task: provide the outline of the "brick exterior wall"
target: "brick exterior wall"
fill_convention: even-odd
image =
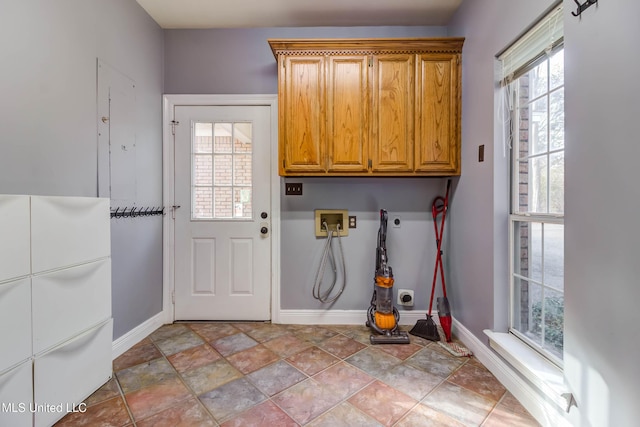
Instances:
[[[520,212],[525,212],[529,210],[529,165],[528,161],[520,161],[518,164],[518,180],[519,184],[518,193],[518,204]],[[520,109],[520,116],[518,119],[518,157],[525,160],[529,154],[529,109],[525,107]],[[519,236],[520,248],[520,254],[519,258],[520,266],[520,272],[524,277],[528,277],[529,265],[530,224],[526,223],[522,223],[517,231]],[[529,283],[521,279],[520,284],[520,330],[525,331],[529,329]],[[521,105],[525,105],[529,98],[529,75],[527,74],[519,78],[519,97],[518,101]]]
[[[192,185],[193,187],[193,214],[195,218],[248,218],[252,216],[251,190],[252,180],[252,156],[251,143],[238,140],[232,141],[232,137],[218,137],[204,136],[196,136],[194,142]]]

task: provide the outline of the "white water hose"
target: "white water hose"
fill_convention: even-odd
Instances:
[[[344,253],[340,236],[340,225],[336,223],[336,232],[337,232],[342,268],[342,285],[332,297],[331,295],[338,281],[338,272],[331,244],[333,233],[329,228],[326,221],[322,224],[327,233],[327,238],[322,255],[318,270],[316,274],[313,290],[313,297],[323,303],[331,303],[337,300],[344,291],[346,284],[346,268],[344,258]],[[326,292],[321,291],[322,282],[327,259],[329,259],[334,275],[334,279]]]

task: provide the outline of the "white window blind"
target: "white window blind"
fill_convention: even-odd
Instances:
[[[562,3],[556,6],[512,45],[502,52],[498,57],[502,65],[502,71],[501,81],[504,86],[534,67],[539,62],[544,59],[556,48],[562,45],[563,39],[563,12]]]

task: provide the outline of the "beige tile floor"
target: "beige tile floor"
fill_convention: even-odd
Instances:
[[[227,323],[208,322],[165,325],[113,361],[114,377],[86,400],[87,411],[68,414],[55,426],[243,426],[311,426],[315,427],[366,426],[538,426],[535,421],[509,392],[473,357],[454,357],[436,343],[410,335],[411,345],[370,345],[369,340],[370,331],[364,326],[275,325],[268,323]]]

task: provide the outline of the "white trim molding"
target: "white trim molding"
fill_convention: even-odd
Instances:
[[[310,309],[306,310],[280,310],[278,321],[272,321],[272,323],[288,324],[323,325],[352,325],[365,324],[367,319],[367,310],[325,310]],[[426,311],[400,311],[400,316],[399,325],[411,325],[416,324],[417,320],[426,318]],[[433,311],[432,316],[435,322],[439,324],[437,312]]]
[[[567,400],[562,396],[570,392],[565,388],[562,370],[553,364],[512,334],[508,333],[500,333],[485,329],[484,333],[489,339],[489,345],[517,371],[557,404],[561,408],[567,408]]]
[[[131,348],[136,344],[144,339],[157,329],[166,323],[164,312],[159,313],[112,342],[112,358],[114,360]]]
[[[572,425],[572,416],[565,414],[554,400],[548,398],[526,379],[512,366],[486,345],[454,318],[452,325],[452,331],[461,342],[472,351],[474,355],[505,387],[542,426],[563,427]],[[571,415],[577,413],[574,407]]]

